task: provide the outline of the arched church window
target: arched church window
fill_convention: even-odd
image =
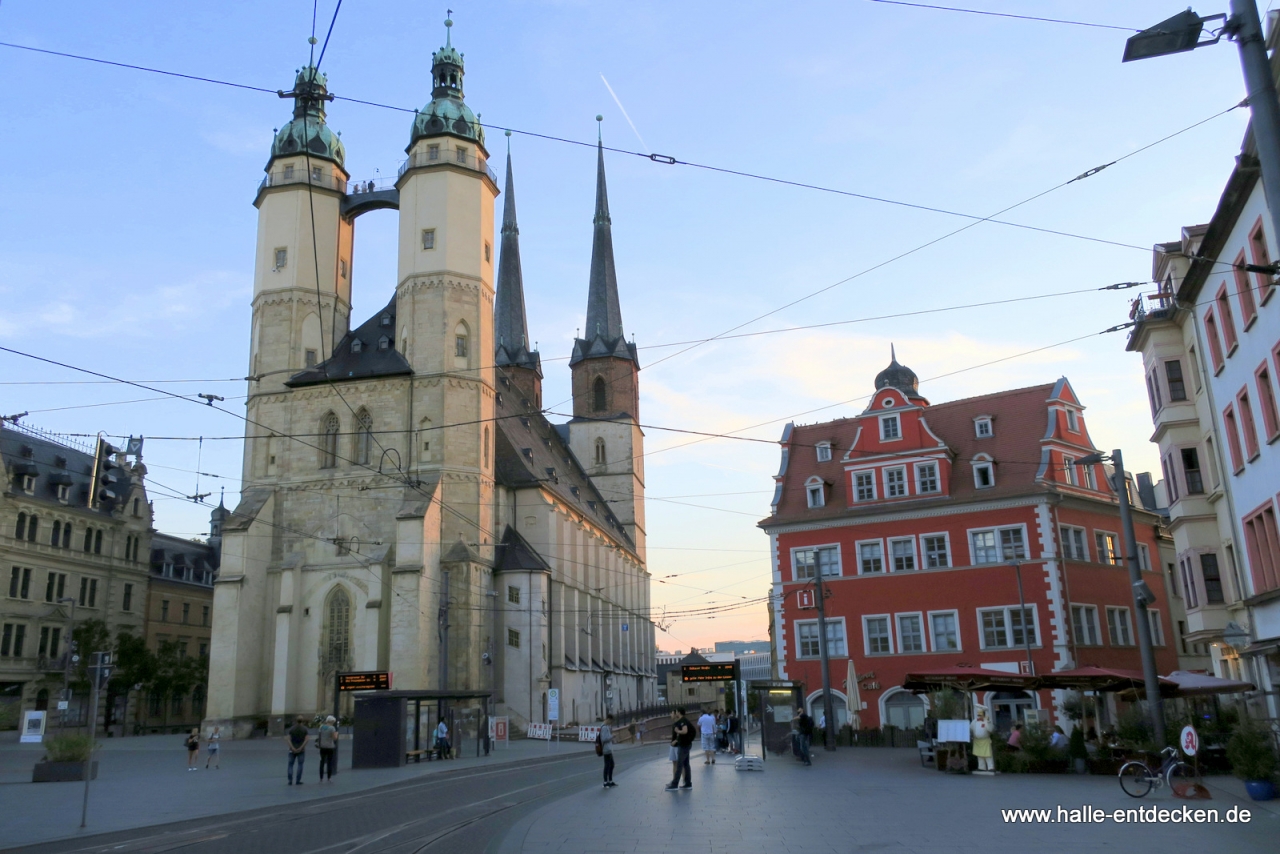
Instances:
[[[490,432],[488,427],[485,427],[483,433],[483,468],[487,470],[489,466],[490,454]]]
[[[340,668],[347,665],[350,653],[351,641],[351,604],[349,596],[342,587],[336,587],[329,597],[325,612],[326,623],[322,651],[324,661],[328,669]]]
[[[356,425],[354,451],[355,463],[366,466],[370,463],[370,459],[373,436],[372,430],[373,426],[373,418],[366,408],[361,408],[356,415]]]
[[[335,413],[329,412],[323,417],[321,427],[320,458],[320,468],[331,468],[336,466],[337,458],[338,437],[340,429],[339,419]]]
[[[23,540],[25,536],[27,521],[27,514],[21,511],[18,515],[15,528],[15,539],[19,540]]]
[[[592,394],[592,407],[594,411],[601,412],[605,411],[607,407],[607,402],[606,383],[602,377],[598,377],[594,380]]]
[[[469,353],[469,332],[465,323],[459,322],[455,328],[455,361],[465,366]]]
[[[606,445],[603,438],[597,438],[595,441],[594,452],[595,450],[595,465],[605,465],[606,461]]]

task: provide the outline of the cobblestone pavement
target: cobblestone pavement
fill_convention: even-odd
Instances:
[[[661,854],[720,854],[896,852],[980,852],[984,854],[1110,850],[1129,852],[1218,851],[1242,854],[1280,851],[1280,801],[1252,803],[1234,778],[1209,777],[1213,800],[1187,801],[1174,798],[1166,789],[1138,801],[1125,795],[1113,777],[1046,775],[955,776],[920,767],[916,750],[864,749],[816,752],[813,767],[803,767],[790,758],[769,756],[763,772],[737,772],[726,757],[711,767],[694,758],[693,790],[665,792],[672,765],[664,759],[618,757],[617,788],[588,790],[550,804],[518,821],[495,848],[496,854]],[[1002,821],[1001,808],[1079,808],[1085,805],[1106,810],[1140,807],[1210,807],[1224,815],[1232,806],[1250,809],[1253,816],[1249,824],[1060,824],[1009,824]]]
[[[286,749],[281,739],[256,739],[223,743],[220,770],[203,770],[207,755],[201,752],[198,772],[188,772],[182,734],[104,740],[98,754],[99,776],[91,785],[87,828],[79,829],[83,783],[31,783],[32,766],[44,755],[42,745],[0,744],[0,848],[197,819],[267,807],[293,805],[321,798],[331,798],[396,783],[407,783],[425,776],[549,758],[593,754],[593,745],[574,742],[547,743],[520,739],[492,751],[490,757],[476,757],[473,744],[463,746],[461,759],[410,764],[400,768],[350,770],[350,742],[343,743],[339,771],[331,783],[318,783],[318,753],[308,750],[303,786],[285,785]]]

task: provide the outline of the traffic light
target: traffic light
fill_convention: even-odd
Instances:
[[[114,502],[120,499],[116,490],[120,480],[120,467],[113,457],[120,452],[104,440],[99,439],[95,460],[94,493],[92,502],[95,506],[101,502]]]

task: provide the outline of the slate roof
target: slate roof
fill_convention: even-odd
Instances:
[[[515,386],[501,381],[494,412],[496,429],[495,454],[495,478],[501,485],[513,488],[541,487],[548,490],[595,522],[616,544],[634,555],[636,547],[617,518],[569,448],[567,439],[562,438],[561,427],[550,423],[540,411],[524,405]]]
[[[94,454],[0,421],[0,455],[3,459],[7,490],[26,498],[53,505],[87,509],[94,462]],[[123,469],[116,469],[120,481],[115,491],[122,503],[142,478],[136,478]],[[36,475],[33,495],[26,496],[16,478],[29,474]],[[111,502],[101,502],[93,511],[108,517],[118,504]],[[57,487],[64,484],[70,487],[66,504],[58,500]]]
[[[396,301],[394,296],[387,306],[357,328],[348,333],[339,341],[330,358],[311,369],[295,374],[284,384],[290,388],[337,381],[412,374],[412,368],[402,354],[396,350]]]
[[[976,499],[989,500],[1054,491],[1053,485],[1036,479],[1048,417],[1048,402],[1058,385],[1053,383],[1005,391],[924,407],[923,418],[932,432],[946,444],[953,456],[949,496],[851,506],[843,457],[852,445],[860,423],[875,425],[875,415],[791,427],[787,468],[776,514],[760,521],[762,527],[784,524],[910,510],[915,507]],[[996,471],[995,486],[978,490],[974,481],[971,461],[979,452],[991,455]],[[808,508],[804,482],[816,474],[830,485],[830,494],[823,508]],[[994,436],[977,438],[972,420],[979,415],[992,416]],[[824,440],[832,443],[831,461],[819,462],[813,447]]]
[[[199,578],[198,570],[206,570],[208,583],[200,586],[211,587],[216,570],[215,556],[213,547],[207,543],[194,541],[159,533],[152,535],[150,563],[152,575],[163,576],[164,564],[173,564],[175,574],[165,580],[199,584],[196,580],[187,581],[180,570],[185,567],[190,567],[198,572],[193,573],[193,578]]]
[[[513,365],[531,368],[541,374],[539,353],[528,349],[529,341],[523,287],[511,155],[507,154],[503,217],[501,228],[501,247],[496,288],[494,313],[495,365],[500,366]]]
[[[514,527],[507,525],[500,543],[498,558],[494,566],[494,571],[523,571],[550,572],[550,566]]]

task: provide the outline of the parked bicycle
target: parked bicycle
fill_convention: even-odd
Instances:
[[[1178,758],[1178,750],[1173,747],[1166,747],[1160,754],[1163,758],[1158,770],[1154,770],[1146,760],[1138,759],[1129,760],[1122,765],[1118,775],[1120,784],[1125,793],[1134,798],[1140,798],[1150,793],[1153,788],[1159,788],[1167,782],[1171,789],[1194,784],[1198,776],[1190,765]]]

